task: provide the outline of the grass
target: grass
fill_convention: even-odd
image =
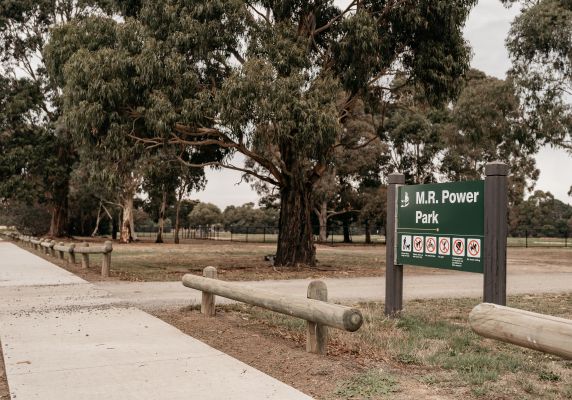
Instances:
[[[374,368],[358,375],[338,388],[337,395],[349,399],[383,398],[394,391],[408,389],[399,382],[413,380],[458,398],[491,399],[495,398],[544,399],[572,399],[572,362],[563,360],[558,357],[480,337],[470,330],[467,319],[469,311],[481,300],[475,299],[413,300],[407,303],[402,317],[398,319],[389,319],[384,316],[382,303],[367,303],[358,305],[365,317],[365,322],[361,329],[354,333],[330,329],[329,356],[353,357],[369,365],[381,365],[388,361],[393,370],[384,372]],[[515,296],[509,298],[509,306],[568,318],[572,318],[572,294],[557,295]],[[281,332],[281,336],[303,343],[305,326],[301,320],[288,317],[257,308],[245,306],[234,306],[253,319]]]
[[[380,369],[373,369],[356,375],[350,379],[342,382],[338,385],[339,387],[334,394],[345,399],[373,399],[388,395],[397,391],[398,387],[396,379],[390,374],[387,373]]]
[[[205,267],[211,265],[217,267],[220,280],[249,280],[272,279],[337,277],[383,276],[385,261],[385,247],[360,245],[344,246],[317,245],[317,269],[303,268],[273,269],[270,263],[264,260],[265,255],[275,254],[276,249],[274,244],[247,243],[195,240],[186,240],[179,245],[168,243],[160,244],[141,242],[124,245],[115,243],[112,255],[112,276],[119,279],[143,281],[169,281],[180,280],[184,273],[199,273]],[[518,268],[525,268],[527,272],[570,271],[570,259],[572,247],[568,248],[508,248],[508,262],[511,273],[518,272]],[[419,267],[405,266],[405,274],[423,274],[450,273],[450,271]],[[89,256],[93,266],[101,264],[101,255]],[[83,241],[82,237],[75,241]]]

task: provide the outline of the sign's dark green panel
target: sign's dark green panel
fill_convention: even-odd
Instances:
[[[400,186],[398,190],[397,209],[397,236],[396,247],[397,263],[483,273],[484,211],[484,181],[470,181],[449,183]]]

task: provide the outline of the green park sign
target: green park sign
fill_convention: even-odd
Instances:
[[[483,269],[484,221],[484,181],[468,181],[449,183],[399,186],[395,206],[397,210],[395,254],[397,264],[404,264],[482,273]]]

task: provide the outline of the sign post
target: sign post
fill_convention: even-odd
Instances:
[[[484,268],[484,302],[493,303],[500,305],[506,305],[506,259],[507,237],[507,184],[508,166],[500,162],[491,162],[486,165],[485,170],[485,236],[484,257],[485,261]]]
[[[396,197],[398,185],[403,185],[405,182],[405,175],[398,173],[393,173],[388,176],[387,205],[386,228],[386,280],[385,303],[385,314],[391,316],[395,315],[402,310],[403,286],[403,266],[395,263],[395,247],[396,211]]]
[[[417,185],[404,185],[404,176],[400,174],[391,174],[388,178],[388,187],[386,243],[386,293],[385,314],[391,316],[397,314],[402,310],[403,264],[470,272],[484,273],[484,301],[504,305],[506,301],[506,250],[507,218],[507,165],[499,162],[493,162],[486,165],[485,171],[486,177],[485,181],[472,181]]]

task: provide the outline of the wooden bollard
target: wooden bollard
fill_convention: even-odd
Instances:
[[[83,253],[81,254],[82,264],[82,268],[84,269],[88,269],[89,267],[89,254]],[[83,242],[80,246],[81,247],[89,247],[89,245],[87,242]]]
[[[66,259],[65,258],[64,255],[64,251],[62,250],[58,250],[58,258],[62,260]],[[64,244],[65,243],[61,242],[57,245],[62,246],[64,246]]]
[[[50,254],[50,251],[48,246],[43,246],[43,243],[49,243],[47,242],[49,241],[46,241],[42,242],[42,247],[44,251],[45,254],[48,255]]]
[[[56,244],[55,240],[53,240],[50,242],[49,253],[50,255],[54,257],[56,256],[56,253],[54,247]]]
[[[110,241],[105,241],[104,246],[105,250],[103,256],[102,265],[101,276],[104,277],[109,277],[111,262],[112,242]]]
[[[310,353],[322,354],[326,354],[328,332],[327,334],[327,326],[309,321],[307,321],[307,332],[306,351]],[[322,281],[316,281],[318,280],[310,282],[308,286],[307,293],[307,298],[327,302],[327,285]]]
[[[69,247],[69,251],[68,262],[73,265],[76,263],[75,250],[75,243],[72,243]]]
[[[215,300],[216,296],[214,294],[202,291],[202,295],[201,308],[201,313],[211,317],[214,317],[216,313],[215,304]],[[216,279],[217,277],[217,268],[210,266],[208,266],[203,269],[203,276],[207,278]]]

